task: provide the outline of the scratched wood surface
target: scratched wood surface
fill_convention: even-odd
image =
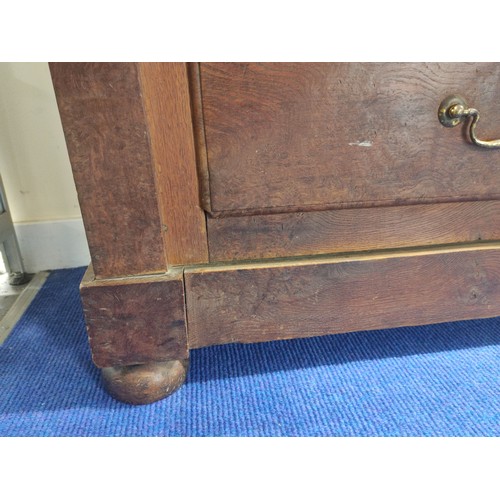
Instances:
[[[114,279],[96,280],[90,267],[82,281],[81,292],[82,301],[93,361],[99,367],[122,366],[188,358],[187,339],[182,271],[178,269],[170,270],[167,274]]]
[[[195,144],[190,101],[190,90],[186,63],[139,63],[139,69],[143,99],[149,126],[149,132],[155,168],[158,201],[163,225],[168,265],[176,265],[208,262],[205,214],[201,207],[197,173]]]
[[[137,66],[132,63],[51,63],[50,68],[82,213],[95,274],[100,278],[126,275],[145,274],[166,271],[165,255],[155,186],[153,164],[150,150],[148,128],[141,98]]]
[[[446,129],[436,119],[440,101],[449,94],[460,94],[482,113],[477,135],[482,138],[500,138],[500,63],[202,63],[200,73],[210,184],[211,210],[218,213],[310,210],[326,208],[483,200],[500,198],[500,152],[481,150],[466,141],[460,129]]]
[[[211,261],[227,261],[347,252],[492,240],[500,240],[500,201],[485,201],[391,207],[383,207],[290,213],[253,216],[214,218],[208,217],[207,223]]]
[[[443,250],[382,253],[347,258],[287,261],[186,270],[185,274],[189,348],[234,342],[255,342],[313,336],[354,331],[436,323],[500,315],[500,246],[491,244]]]

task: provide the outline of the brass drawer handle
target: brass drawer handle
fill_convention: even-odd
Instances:
[[[479,119],[479,110],[472,108],[468,108],[464,99],[460,96],[454,95],[450,95],[443,100],[439,107],[438,114],[439,120],[441,124],[447,127],[454,127],[472,117],[469,129],[469,135],[471,140],[475,145],[486,148],[500,148],[500,139],[496,140],[481,140],[477,138],[475,129]]]

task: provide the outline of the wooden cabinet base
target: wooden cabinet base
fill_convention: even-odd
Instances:
[[[94,361],[102,368],[106,389],[117,399],[134,404],[150,403],[169,395],[184,382],[190,349],[233,342],[249,343],[348,332],[500,316],[500,243],[483,243],[471,245],[455,245],[407,250],[371,252],[221,265],[205,265],[178,267],[163,275],[110,280],[95,280],[90,273],[82,285],[82,296]]]

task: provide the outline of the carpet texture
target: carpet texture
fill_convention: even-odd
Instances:
[[[91,363],[78,289],[84,268],[54,271],[10,336],[0,348],[0,436],[491,436],[500,436],[500,318],[409,328],[404,328],[257,344],[216,346],[192,351],[188,381],[168,399],[147,406],[133,407],[112,400],[101,387],[100,373]]]

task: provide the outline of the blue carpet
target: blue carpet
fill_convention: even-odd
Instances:
[[[78,289],[84,270],[78,268],[53,272],[10,336],[0,348],[0,436],[500,436],[500,318],[330,336],[259,344],[218,346],[191,351],[191,369],[186,384],[169,398],[147,406],[135,407],[116,402],[101,387],[99,371],[91,364]]]

